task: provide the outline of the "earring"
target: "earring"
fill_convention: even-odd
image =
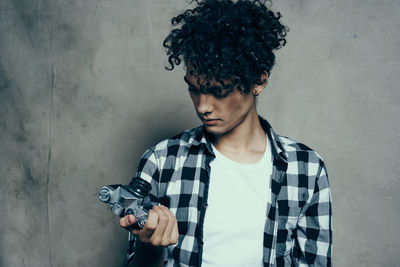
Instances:
[[[258,96],[259,95],[257,90],[255,90],[254,93],[255,96]]]

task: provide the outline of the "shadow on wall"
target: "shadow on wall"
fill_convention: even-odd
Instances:
[[[134,149],[135,149],[134,153],[140,157],[149,147],[155,145],[161,141],[179,134],[183,131],[200,125],[199,121],[190,113],[178,111],[175,112],[170,110],[166,111],[164,106],[154,105],[152,112],[144,112],[137,116],[141,122],[137,125],[141,125],[140,134],[131,134],[140,139],[135,141],[137,144]],[[178,110],[182,105],[177,104],[173,107]]]

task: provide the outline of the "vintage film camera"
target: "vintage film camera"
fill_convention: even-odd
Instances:
[[[148,196],[151,189],[151,185],[146,181],[140,178],[134,178],[130,184],[126,185],[122,185],[118,184],[112,185],[107,185],[101,188],[98,194],[100,200],[110,206],[113,213],[119,217],[123,217],[129,214],[131,214],[135,217],[136,221],[133,227],[137,229],[143,228],[146,222],[148,217],[148,213],[153,207]]]

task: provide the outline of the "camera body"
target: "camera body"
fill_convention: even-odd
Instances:
[[[100,190],[98,194],[99,199],[106,204],[111,207],[111,211],[117,216],[122,217],[131,214],[135,217],[135,223],[133,227],[137,229],[143,228],[147,220],[149,210],[151,210],[153,206],[148,196],[151,189],[151,185],[146,181],[140,178],[134,178],[129,185],[123,185],[119,184],[109,185],[103,186]]]

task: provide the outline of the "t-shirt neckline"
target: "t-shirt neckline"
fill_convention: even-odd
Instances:
[[[244,168],[248,167],[250,168],[255,167],[261,164],[263,164],[268,157],[268,153],[270,146],[269,144],[270,142],[268,138],[268,135],[266,135],[266,143],[264,153],[262,157],[255,163],[240,163],[229,158],[222,153],[211,143],[212,148],[216,157],[218,157],[224,161],[232,165],[238,166]]]

